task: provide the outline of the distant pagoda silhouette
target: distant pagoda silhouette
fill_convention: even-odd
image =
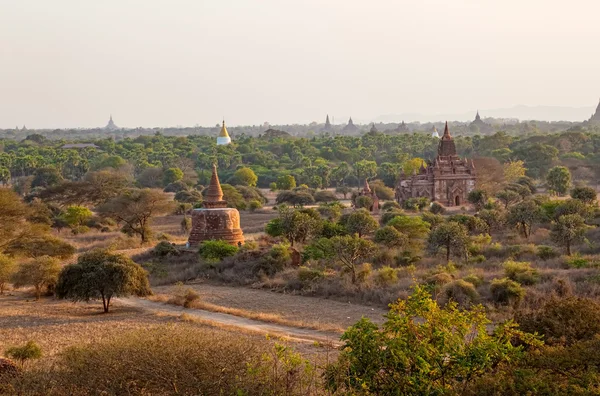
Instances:
[[[325,124],[323,128],[323,131],[328,131],[332,130],[332,124],[330,122],[329,117],[327,114]]]
[[[342,132],[346,133],[350,133],[357,132],[359,129],[353,122],[352,118],[350,117],[348,122],[346,126],[342,129]]]
[[[106,125],[104,129],[107,130],[111,131],[118,130],[119,128],[114,122],[111,113],[110,118],[108,124]]]
[[[408,132],[410,131],[408,127],[403,120],[398,126],[396,129],[397,132]]]
[[[592,122],[600,122],[600,100],[599,103],[594,114],[592,116],[590,120]]]

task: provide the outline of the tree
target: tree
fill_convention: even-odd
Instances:
[[[17,271],[17,266],[15,261],[9,257],[2,254],[0,254],[0,295],[4,294],[4,291],[11,280],[13,275]]]
[[[140,235],[142,245],[149,240],[151,233],[150,225],[153,217],[159,215],[168,213],[173,209],[173,204],[168,195],[162,191],[158,190],[144,189],[131,189],[110,200],[98,208],[100,214],[113,219],[124,224],[123,232]]]
[[[35,171],[35,174],[31,184],[31,188],[40,187],[47,188],[59,184],[63,180],[62,176],[56,168],[50,167],[40,168]]]
[[[62,217],[69,226],[74,227],[81,226],[89,219],[94,215],[87,207],[79,206],[69,206],[65,212]]]
[[[295,188],[296,186],[296,181],[293,175],[282,175],[277,178],[277,184],[276,182],[277,189],[282,190],[291,190]]]
[[[405,161],[402,165],[402,169],[404,174],[407,175],[413,175],[414,172],[418,172],[421,166],[426,166],[425,161],[421,158],[412,158],[412,159]]]
[[[178,168],[174,167],[166,170],[163,174],[163,185],[168,185],[175,182],[179,181],[183,179],[184,175],[183,171]]]
[[[505,322],[497,326],[491,334],[488,330],[491,321],[487,318],[483,307],[478,306],[470,310],[459,309],[456,303],[451,301],[442,308],[431,297],[424,287],[417,286],[408,299],[391,304],[384,324],[380,327],[365,317],[346,331],[342,337],[344,344],[337,362],[326,370],[330,391],[346,394],[395,395],[428,395],[471,394],[470,387],[477,378],[503,368],[524,357],[523,349],[527,346],[540,346],[541,342],[535,336],[520,331],[512,321]]]
[[[360,184],[363,180],[371,178],[375,176],[377,172],[377,163],[374,161],[362,160],[355,163],[354,166],[358,182]]]
[[[34,286],[36,299],[39,300],[44,287],[51,289],[56,285],[61,268],[59,260],[48,256],[43,256],[21,264],[14,276],[14,286],[18,288],[25,286]]]
[[[358,209],[351,213],[345,220],[344,224],[347,229],[351,234],[356,233],[360,237],[370,234],[376,230],[379,226],[377,221],[371,215],[367,209]]]
[[[343,195],[344,199],[346,199],[348,194],[352,191],[351,190],[349,187],[345,186],[340,186],[336,188],[336,193],[341,194]]]
[[[547,175],[546,180],[548,185],[550,189],[559,195],[562,195],[566,193],[571,183],[571,175],[567,167],[561,166],[556,166],[551,168]]]
[[[230,184],[237,185],[250,186],[255,187],[257,184],[258,178],[252,169],[245,167],[241,167],[235,171],[232,177],[229,181]]]
[[[409,240],[416,240],[425,238],[429,232],[430,228],[430,224],[424,221],[421,217],[413,216],[408,216],[402,215],[400,216],[396,216],[386,224],[395,228],[402,233],[408,236]]]
[[[526,169],[524,165],[524,161],[520,160],[510,161],[503,165],[504,178],[507,183],[517,182],[520,178],[525,176]]]
[[[577,214],[570,214],[566,215],[561,215],[554,223],[551,232],[551,237],[554,242],[561,246],[565,247],[567,255],[571,256],[571,248],[573,244],[583,241],[587,227],[583,218]]]
[[[385,226],[375,231],[374,241],[385,246],[392,248],[400,248],[404,246],[408,243],[408,239],[405,235],[400,232],[395,228],[391,226]]]
[[[374,202],[372,198],[369,196],[363,195],[361,196],[357,196],[355,199],[354,206],[358,209],[364,208],[368,210],[373,207]]]
[[[436,227],[429,233],[428,242],[428,246],[430,251],[435,254],[441,248],[445,248],[446,261],[449,262],[451,253],[457,256],[467,258],[468,254],[469,237],[467,228],[463,225],[453,221],[449,221],[441,224]]]
[[[319,233],[321,225],[318,212],[316,218],[308,213],[284,206],[279,206],[279,217],[270,221],[264,230],[271,236],[283,236],[289,240],[292,246],[297,242],[303,242],[310,237]]]
[[[475,209],[478,211],[482,209],[485,204],[487,200],[487,194],[485,190],[477,189],[470,191],[467,198],[468,202],[474,205]]]
[[[375,252],[376,246],[373,242],[360,238],[357,234],[353,235],[335,236],[331,238],[322,238],[314,242],[307,249],[314,258],[321,258],[331,260],[340,265],[344,272],[350,273],[352,283],[356,283],[357,279],[357,264],[371,255]]]
[[[315,203],[314,197],[307,191],[298,190],[300,191],[283,191],[278,194],[276,200],[277,204],[285,203],[293,205],[294,207],[307,205]]]
[[[519,228],[526,239],[531,234],[531,230],[534,224],[540,220],[542,216],[541,209],[535,201],[531,200],[526,200],[510,208],[507,217],[507,223],[511,226]]]
[[[508,209],[509,206],[519,201],[521,197],[517,192],[510,190],[505,189],[501,191],[496,194],[496,198],[501,201],[504,205],[505,209]]]
[[[576,187],[571,190],[571,198],[579,200],[587,204],[594,204],[597,199],[597,194],[596,190],[590,187]]]
[[[143,297],[151,294],[147,272],[125,255],[115,254],[105,250],[93,250],[83,254],[78,258],[77,263],[66,266],[60,273],[56,287],[56,294],[58,298],[69,299],[75,302],[102,299],[103,307],[105,313],[109,312],[111,298],[116,297],[124,297],[132,295]]]

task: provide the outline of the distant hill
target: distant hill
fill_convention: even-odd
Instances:
[[[521,120],[562,121],[569,121],[576,122],[588,120],[594,112],[594,107],[534,106],[519,105],[508,108],[488,109],[479,109],[480,115],[484,118],[492,117],[495,118],[515,118]],[[422,122],[431,122],[448,120],[471,121],[475,118],[476,109],[471,111],[462,113],[449,113],[431,114],[409,113],[389,114],[377,116],[373,121],[380,122],[399,122],[403,120],[407,122],[419,121]]]

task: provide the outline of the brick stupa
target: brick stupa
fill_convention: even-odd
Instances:
[[[227,207],[227,203],[223,199],[223,194],[216,169],[216,165],[213,165],[212,175],[210,183],[205,195],[205,199],[203,203],[203,208],[193,210],[192,215],[192,228],[189,238],[189,246],[196,246],[206,240],[222,240],[237,246],[244,243],[243,233],[240,227],[240,215],[237,209]]]

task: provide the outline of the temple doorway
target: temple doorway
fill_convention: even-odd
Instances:
[[[460,206],[461,204],[460,196],[457,195],[455,198],[455,206]]]

